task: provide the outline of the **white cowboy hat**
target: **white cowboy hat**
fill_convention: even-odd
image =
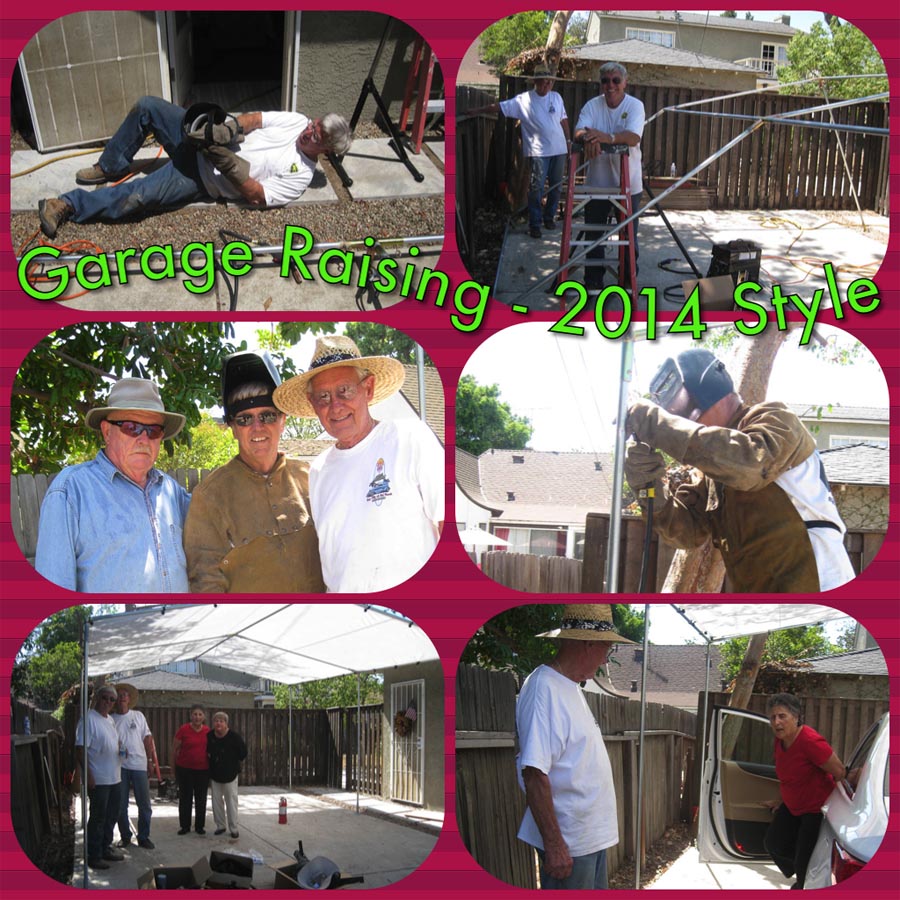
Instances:
[[[101,421],[109,418],[110,413],[126,413],[130,411],[152,412],[161,414],[164,418],[164,430],[163,439],[172,438],[180,432],[186,422],[185,415],[165,410],[158,385],[154,382],[146,379],[127,377],[119,380],[110,390],[106,406],[92,409],[85,416],[85,424],[90,428],[99,430]]]

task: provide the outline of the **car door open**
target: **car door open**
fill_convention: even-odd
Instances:
[[[780,802],[780,787],[775,773],[772,732],[766,717],[744,710],[716,707],[713,711],[707,752],[701,780],[697,843],[701,862],[771,861],[764,847],[764,837],[772,818],[772,811],[766,801]]]

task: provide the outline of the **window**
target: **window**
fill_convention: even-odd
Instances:
[[[761,49],[762,68],[768,74],[774,76],[776,68],[787,64],[787,45],[783,44],[775,44],[763,43]]]
[[[883,438],[879,438],[870,436],[857,436],[831,435],[829,438],[829,448],[836,448],[862,444],[885,449],[889,449],[889,442],[887,437]]]
[[[674,48],[674,32],[650,30],[626,27],[626,39],[635,39],[659,45],[668,48]]]
[[[506,549],[510,552],[522,553],[534,555],[559,556],[564,557],[566,553],[566,530],[560,530],[518,528],[510,528],[508,535],[503,535],[511,544]],[[501,529],[497,528],[497,532],[499,536]]]

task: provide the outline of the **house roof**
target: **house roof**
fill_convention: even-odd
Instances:
[[[499,515],[501,510],[491,505],[484,495],[479,480],[479,473],[478,458],[474,455],[457,447],[455,453],[455,472],[456,484],[469,500],[477,505],[489,510],[495,515]]]
[[[295,458],[311,458],[319,455],[335,443],[334,439],[281,439],[279,447],[287,456]]]
[[[861,443],[819,451],[830,484],[853,484],[888,487],[889,483],[889,452],[887,448]]]
[[[887,426],[889,422],[889,408],[882,407],[826,405],[813,403],[791,403],[786,405],[801,419],[813,419],[817,421],[838,422],[859,422],[882,423]]]
[[[578,59],[604,62],[613,59],[626,65],[645,65],[738,72],[759,75],[756,69],[735,62],[685,50],[668,48],[646,41],[635,39],[624,39],[591,44],[579,45],[565,49]]]
[[[650,10],[638,11],[616,12],[609,11],[591,13],[601,18],[642,19],[648,22],[664,23],[667,27],[682,25],[699,26],[709,28],[721,28],[732,30],[781,35],[788,39],[799,32],[797,28],[778,22],[768,22],[755,19],[731,18],[703,13]]]
[[[154,670],[129,676],[122,679],[133,685],[140,691],[218,692],[238,693],[255,695],[259,692],[245,686],[208,679],[201,676],[189,675],[161,670]]]
[[[478,482],[486,504],[497,509],[503,523],[525,522],[541,524],[583,523],[587,513],[609,511],[611,501],[612,455],[607,453],[569,452],[489,449],[478,457]]]
[[[811,658],[803,661],[810,664],[812,671],[821,674],[837,675],[888,676],[888,670],[884,656],[880,648],[875,647],[863,650],[834,655]]]
[[[437,369],[433,366],[424,366],[424,373],[426,417],[427,423],[435,433],[442,445],[444,444],[445,418],[445,398],[443,384]],[[419,388],[418,371],[416,365],[403,365],[406,376],[400,391],[418,415],[420,414],[419,401]]]
[[[705,644],[687,645],[661,645],[651,644],[649,650],[647,688],[648,694],[668,693],[680,693],[694,696],[692,703],[674,705],[696,705],[696,695],[706,687],[705,667],[707,648]],[[621,692],[631,693],[632,683],[636,681],[636,692],[639,698],[642,675],[642,647],[627,645],[620,647],[614,657],[618,664],[611,663],[607,667],[612,684]],[[719,667],[721,660],[720,648],[712,644],[710,656],[710,688],[716,690],[720,687]]]

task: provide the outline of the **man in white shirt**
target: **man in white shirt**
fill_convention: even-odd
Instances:
[[[628,165],[632,210],[637,211],[640,206],[642,191],[641,151],[640,143],[645,121],[644,105],[638,100],[627,94],[627,71],[623,65],[610,61],[600,68],[601,94],[586,103],[580,112],[575,130],[575,139],[585,143],[585,156],[590,159],[586,180],[589,185],[602,188],[618,188],[620,179],[620,155],[599,152],[601,145],[623,144],[628,146]],[[615,206],[609,200],[591,200],[585,208],[585,223],[591,225],[605,224],[615,215]],[[590,290],[602,289],[605,269],[598,265],[587,265],[585,269],[584,285]],[[604,259],[606,246],[600,245],[587,254],[588,259]],[[639,220],[633,222],[636,261],[639,254],[637,231]]]
[[[116,685],[117,699],[116,709],[111,715],[116,727],[120,747],[124,748],[125,754],[121,762],[121,783],[118,820],[120,839],[119,846],[126,847],[131,843],[132,834],[128,817],[129,794],[133,786],[138,813],[137,845],[145,849],[154,849],[154,845],[150,839],[150,827],[152,811],[149,787],[148,768],[151,762],[158,764],[154,741],[144,715],[133,707],[137,705],[139,698],[139,691],[132,684],[122,683]]]
[[[527,808],[518,833],[519,839],[535,847],[539,855],[541,889],[607,889],[606,849],[618,843],[617,809],[612,771],[600,729],[589,708],[580,686],[605,664],[616,643],[633,643],[615,632],[609,604],[570,604],[565,607],[560,627],[537,636],[557,639],[559,650],[554,660],[535,669],[525,680],[517,701],[516,720],[520,750],[516,767],[526,795]]]
[[[499,112],[508,117],[519,119],[520,123],[524,156],[528,159],[530,170],[528,204],[530,237],[541,239],[541,223],[548,230],[553,230],[558,209],[566,158],[571,141],[566,110],[561,95],[551,89],[555,76],[549,68],[540,64],[533,72],[534,88],[504,101],[468,110],[468,115]],[[543,186],[549,182],[546,203],[542,208]]]

